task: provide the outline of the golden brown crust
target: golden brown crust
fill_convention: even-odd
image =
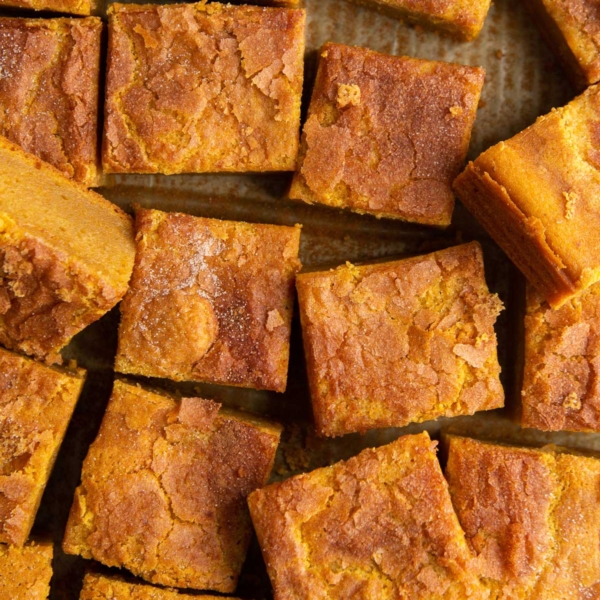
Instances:
[[[0,542],[22,546],[28,538],[45,487],[83,385],[85,372],[64,372],[49,368],[31,360],[0,349]]]
[[[539,118],[536,123],[509,140],[492,147],[477,158],[455,181],[454,188],[461,200],[553,307],[557,307],[579,292],[600,279],[597,257],[600,250],[600,214],[595,200],[600,193],[600,130],[598,126],[600,115],[600,87],[592,86],[583,94],[564,107]]]
[[[93,8],[95,8],[95,1],[85,0],[0,0],[0,6],[13,7],[17,8],[32,9],[38,11],[50,11],[69,14],[87,16],[91,14]]]
[[[9,600],[47,600],[50,590],[50,582],[52,575],[52,568],[53,546],[47,543],[41,544],[30,543],[22,548],[0,544],[0,597]]]
[[[307,121],[304,126],[298,171],[293,181],[289,197],[381,216],[438,226],[450,225],[454,203],[451,185],[464,163],[485,74],[483,69],[381,54],[366,49],[329,43],[323,48]]]
[[[251,528],[245,500],[250,492],[266,483],[272,467],[281,429],[272,425],[222,411],[217,403],[196,398],[185,398],[178,402],[168,396],[152,393],[117,380],[97,439],[91,446],[83,467],[81,487],[77,488],[63,543],[65,552],[97,560],[109,566],[121,566],[153,583],[184,588],[211,589],[223,592],[234,591],[251,536]]]
[[[567,71],[577,85],[583,87],[598,82],[600,78],[600,16],[598,12],[598,6],[596,0],[528,0],[527,3],[550,45],[557,53],[565,65]]]
[[[305,11],[300,9],[268,8],[198,3],[160,6],[112,5],[109,9],[109,43],[105,129],[103,147],[103,166],[106,172],[174,173],[232,171],[282,171],[294,169],[297,156],[303,69]]]
[[[448,462],[446,472],[454,505],[469,542],[476,554],[478,569],[493,598],[540,600],[551,598],[597,598],[600,582],[600,508],[597,497],[600,481],[600,463],[598,459],[568,454],[550,447],[539,450],[496,445],[463,438],[450,437]]]
[[[423,256],[394,262],[355,267],[349,263],[332,271],[298,275],[297,285],[309,381],[317,432],[322,435],[337,435],[379,427],[399,426],[444,416],[467,414],[503,406],[504,394],[500,383],[494,324],[502,305],[497,296],[489,293],[485,280],[481,247],[475,242]]]
[[[0,134],[19,144],[26,150],[59,169],[63,174],[87,185],[94,185],[99,182],[98,161],[98,96],[100,45],[102,23],[99,18],[76,19],[37,19],[1,18],[0,26]]]
[[[196,598],[200,598],[204,600],[219,600],[223,596],[203,595],[190,595],[171,590],[140,584],[129,583],[118,577],[91,574],[87,574],[84,579],[84,585],[79,600],[192,600]],[[237,600],[239,599],[227,597],[231,600]]]
[[[331,600],[358,598],[367,600],[401,598],[439,600],[484,598],[483,589],[470,569],[471,555],[451,504],[448,489],[435,454],[435,444],[424,434],[403,437],[384,447],[366,450],[350,460],[294,477],[252,493],[248,500],[253,521],[277,600],[291,600],[307,598],[327,598]]]
[[[279,391],[286,390],[294,278],[301,265],[298,259],[300,228],[215,220],[153,210],[138,210],[137,215],[137,247],[136,262],[130,288],[121,305],[122,320],[120,327],[116,369],[121,372],[183,380],[196,380]]]
[[[551,431],[567,430],[574,431],[600,431],[600,337],[600,284],[595,284],[554,311],[530,285],[527,291],[527,310],[525,318],[525,361],[522,393],[522,426]]]
[[[135,251],[131,219],[116,206],[76,182],[67,179],[53,167],[0,136],[0,343],[11,349],[19,350],[50,362],[60,361],[59,351],[77,333],[117,304],[126,291],[132,270]]]
[[[472,41],[478,36],[483,26],[487,14],[491,5],[491,0],[351,0],[356,3],[373,7],[383,12],[421,26],[442,31],[464,41]]]

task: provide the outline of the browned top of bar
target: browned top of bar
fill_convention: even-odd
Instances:
[[[196,398],[185,398],[180,401],[117,381],[98,436],[92,446],[84,463],[81,486],[77,489],[65,535],[64,548],[66,552],[92,558],[110,566],[121,566],[151,582],[183,588],[212,589],[223,592],[234,592],[250,538],[251,530],[245,499],[250,492],[266,483],[270,474],[281,429],[264,421],[222,411],[220,404]]]
[[[98,141],[97,132],[100,43],[102,24],[100,18],[74,19],[42,19],[1,18],[0,23],[0,133],[58,169],[65,175],[88,185],[98,184]]]
[[[70,14],[87,16],[91,14],[92,9],[96,7],[96,2],[88,0],[0,0],[0,6],[15,7],[20,8],[31,9],[39,11],[44,10]]]
[[[150,210],[140,210],[137,214],[138,245],[135,266],[130,289],[121,306],[122,318],[116,367],[119,371],[182,380],[193,379],[283,391],[286,387],[294,277],[300,266],[298,256],[300,228],[215,220]]]
[[[450,223],[455,200],[450,185],[463,166],[484,78],[484,69],[380,54],[366,49],[327,43],[322,50],[319,70],[302,139],[301,164],[290,193],[290,197],[421,223],[444,226]]]
[[[0,597],[12,600],[47,600],[50,590],[50,582],[52,575],[52,567],[53,547],[50,543],[38,544],[31,543],[22,548],[0,544]]]
[[[450,501],[447,486],[435,455],[435,444],[425,434],[406,436],[384,447],[366,450],[350,460],[295,477],[252,493],[249,498],[250,511],[275,592],[275,598],[287,598],[293,589],[297,597],[339,600],[352,597],[377,598],[446,599],[483,598],[483,588],[469,570],[470,553]]]
[[[103,167],[110,172],[153,172],[170,173],[220,171],[263,171],[294,170],[297,155],[303,68],[305,11],[300,9],[268,8],[199,3],[161,6],[151,5],[144,6],[113,4],[109,9],[110,34],[107,85],[106,123],[103,151]]]
[[[505,398],[500,384],[494,324],[502,306],[497,296],[490,294],[485,281],[481,248],[478,243],[470,243],[427,255],[389,263],[382,263],[358,267],[348,264],[328,272],[300,274],[297,281],[304,340],[313,407],[318,433],[336,435],[378,427],[401,426],[413,422],[501,407]]]

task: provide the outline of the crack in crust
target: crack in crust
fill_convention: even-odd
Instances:
[[[279,439],[280,427],[223,411],[217,403],[196,398],[184,398],[178,403],[169,397],[148,392],[116,380],[113,393],[97,439],[91,447],[83,467],[81,487],[77,488],[63,543],[66,552],[97,560],[107,565],[123,567],[151,582],[179,587],[233,592],[252,535],[245,499],[250,492],[266,483],[270,473]]]
[[[303,68],[305,14],[303,10],[250,7],[200,3],[191,5],[152,6],[112,5],[109,10],[109,47],[105,136],[103,144],[103,167],[109,172],[183,173],[188,172],[294,170],[297,155]]]
[[[1,18],[0,23],[0,133],[58,169],[66,176],[88,185],[97,184],[99,180],[97,124],[101,23],[99,18],[42,20],[36,19]]]
[[[300,311],[313,409],[318,434],[332,436],[379,427],[403,426],[409,423],[503,407],[504,394],[500,383],[494,324],[503,305],[497,296],[489,293],[484,277],[482,252],[478,243],[471,243],[413,259],[358,267],[348,264],[329,272],[302,274],[297,278]]]
[[[450,222],[455,201],[450,186],[464,164],[484,77],[483,69],[381,54],[364,49],[329,43],[323,46],[316,83],[303,132],[298,171],[293,180],[290,197],[387,217],[446,227]],[[352,88],[354,100],[340,104],[340,93]]]
[[[252,493],[249,498],[250,511],[275,592],[275,600],[293,600],[307,598],[374,600],[406,598],[436,600],[480,599],[488,596],[470,567],[472,557],[453,509],[447,487],[435,454],[435,444],[424,434],[403,437],[384,447],[366,450],[350,460],[294,477]]]

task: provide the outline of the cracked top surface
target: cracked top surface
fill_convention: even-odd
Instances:
[[[272,467],[281,429],[276,425],[239,413],[230,413],[214,402],[195,398],[184,398],[177,402],[170,397],[153,393],[117,380],[97,438],[91,446],[83,466],[81,486],[77,488],[63,543],[65,552],[95,559],[109,566],[123,567],[151,582],[169,586],[230,592],[234,591],[251,536],[251,527],[245,499],[250,492],[266,483]]]
[[[41,497],[82,387],[85,371],[67,373],[46,367],[0,348],[0,542],[22,546],[27,539],[35,517]],[[2,598],[10,598],[1,594]]]
[[[317,431],[322,435],[337,435],[379,427],[400,426],[444,416],[454,416],[503,406],[504,394],[500,383],[494,323],[503,306],[497,296],[489,293],[485,280],[481,248],[477,241],[431,254],[394,262],[357,267],[348,263],[332,271],[300,274],[297,283],[307,367]]]
[[[113,4],[109,9],[109,45],[107,83],[106,118],[103,146],[103,166],[106,172],[153,172],[168,173],[231,171],[235,172],[294,170],[297,156],[303,74],[305,11],[300,9],[268,8],[199,3],[162,6],[150,5],[144,6]]]
[[[600,252],[600,87],[593,86],[568,104],[541,117],[531,126],[507,141],[497,144],[478,157],[457,180],[456,190],[473,213],[484,212],[485,208],[477,205],[494,203],[499,206],[491,224],[486,227],[493,238],[502,238],[504,225],[511,223],[501,245],[526,273],[530,270],[556,273],[562,282],[560,289],[547,287],[544,291],[547,300],[555,307],[600,279],[598,256]],[[484,190],[480,195],[466,196],[471,193],[469,187],[473,180],[479,182]]]
[[[129,291],[123,301],[116,369],[122,372],[170,378],[176,380],[197,380],[280,391],[286,390],[294,278],[301,265],[298,259],[300,228],[216,220],[151,210],[138,210],[136,223],[137,235],[136,261]]]
[[[322,49],[319,68],[307,119],[303,131],[299,170],[293,182],[289,197],[431,225],[445,226],[450,223],[455,200],[450,186],[464,164],[484,78],[484,69],[381,54],[362,48],[327,43]]]
[[[189,595],[175,591],[141,584],[129,583],[117,577],[91,574],[87,574],[84,579],[84,585],[79,600],[192,600],[198,598],[206,600],[219,600],[223,596],[201,595]],[[239,599],[228,597],[232,600],[237,600]]]
[[[97,135],[100,46],[102,23],[99,18],[76,19],[43,19],[0,18],[0,133],[58,169],[65,175],[90,186],[98,183],[98,139]]]
[[[52,575],[52,568],[53,546],[49,543],[36,543],[32,542],[21,548],[0,544],[0,597],[9,600],[47,600],[50,590],[50,582]]]
[[[540,5],[552,20],[554,25],[563,37],[570,51],[577,62],[588,84],[597,82],[600,78],[600,6],[596,0],[532,0],[534,4]],[[547,30],[554,30],[548,26]]]
[[[491,591],[491,598],[540,600],[550,598],[600,598],[600,505],[598,501],[600,486],[600,461],[595,458],[573,455],[551,447],[538,450],[503,446],[450,436],[448,461],[446,472],[454,506],[469,543],[477,555],[476,568]]]
[[[389,445],[364,451],[350,460],[294,477],[252,493],[249,498],[250,511],[274,589],[276,600],[292,600],[310,598],[373,600],[400,598],[439,600],[484,598],[483,588],[470,570],[471,555],[450,500],[448,489],[435,454],[435,444],[426,433],[401,438]]]
[[[527,310],[525,318],[525,365],[522,393],[522,426],[546,430],[600,431],[600,284],[595,284],[554,311],[536,290],[529,285],[527,292]]]

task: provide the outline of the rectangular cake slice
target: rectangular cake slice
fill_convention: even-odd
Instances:
[[[96,0],[0,0],[0,6],[12,8],[27,9],[38,11],[49,11],[69,14],[86,16],[96,9]]]
[[[53,546],[49,543],[30,543],[22,548],[0,544],[0,597],[4,600],[47,600],[50,592],[50,583],[53,572],[52,568]]]

